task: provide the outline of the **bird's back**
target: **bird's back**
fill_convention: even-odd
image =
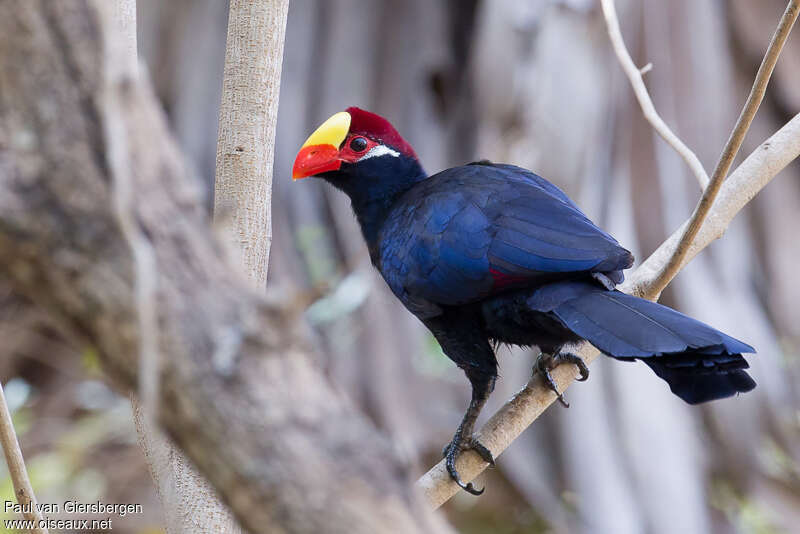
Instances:
[[[441,307],[471,303],[496,293],[519,287],[532,287],[548,281],[586,276],[593,272],[610,273],[616,280],[621,280],[621,270],[632,265],[632,256],[609,235],[594,225],[560,189],[539,176],[518,167],[481,162],[443,171],[414,186],[395,203],[381,230],[378,266],[394,292],[410,310],[423,318],[438,314]]]

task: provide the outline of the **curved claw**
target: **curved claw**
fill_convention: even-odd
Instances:
[[[564,362],[573,364],[578,368],[580,376],[575,380],[583,382],[589,379],[589,371],[588,367],[581,357],[572,353],[559,353],[555,358],[558,363]]]
[[[537,362],[537,371],[542,374],[546,387],[555,393],[559,402],[566,408],[569,408],[569,403],[564,398],[562,394],[559,390],[550,372],[550,368],[548,367],[547,363],[543,361],[543,358],[539,358]]]
[[[443,455],[446,460],[446,466],[448,473],[453,481],[470,494],[478,496],[484,493],[485,487],[478,490],[474,486],[472,482],[464,483],[461,479],[455,466],[455,462],[461,451],[469,449],[473,450],[485,461],[491,466],[495,466],[495,460],[490,450],[474,438],[471,438],[464,443],[461,438],[456,436],[450,444],[446,445],[443,450]]]
[[[461,479],[455,467],[455,462],[456,454],[448,454],[446,464],[448,472],[452,480],[464,490],[470,494],[478,496],[484,493],[486,487],[476,490],[472,482],[470,482],[465,484]]]
[[[472,482],[468,483],[467,483],[466,487],[462,486],[461,486],[464,490],[473,495],[478,496],[482,495],[485,491],[485,487],[480,489],[475,489],[472,483]]]
[[[578,367],[579,375],[575,380],[583,382],[589,379],[589,369],[581,357],[572,353],[566,352],[564,353],[559,353],[554,356],[544,355],[540,356],[536,364],[536,370],[542,374],[544,379],[545,385],[556,394],[558,401],[565,407],[569,407],[562,394],[558,389],[556,384],[549,371],[562,363],[570,363]]]

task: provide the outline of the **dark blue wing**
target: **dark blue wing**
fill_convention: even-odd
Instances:
[[[561,190],[535,174],[515,166],[481,164],[454,168],[438,174],[419,184],[401,198],[385,223],[381,233],[380,269],[393,291],[416,314],[426,316],[438,314],[439,305],[458,305],[473,302],[508,287],[524,287],[588,272],[617,272],[630,266],[633,257],[617,241],[594,225]]]

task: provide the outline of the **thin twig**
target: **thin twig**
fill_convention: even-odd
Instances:
[[[646,119],[663,139],[682,157],[697,179],[702,189],[706,188],[710,178],[696,154],[670,129],[657,112],[643,80],[642,75],[648,72],[653,68],[651,62],[640,69],[634,63],[625,45],[618,21],[614,0],[601,0],[609,35],[613,48],[622,67],[628,78]]]
[[[685,264],[722,234],[739,211],[786,166],[800,155],[800,113],[750,154],[725,182],[710,214],[709,220],[713,222],[702,227],[684,259]],[[555,395],[535,377],[525,387],[495,413],[480,430],[480,441],[490,449],[496,458],[555,400]],[[659,295],[648,291],[649,282],[662,265],[672,256],[680,240],[684,226],[672,234],[646,261],[630,274],[620,290],[653,300]],[[461,490],[450,478],[442,461],[431,469],[417,481],[417,486],[424,494],[427,504],[432,508],[437,508]],[[459,457],[456,467],[464,482],[470,482],[488,466],[476,453],[468,451]],[[562,365],[551,371],[560,391],[564,391],[578,375],[573,365]],[[580,348],[579,353],[586,363],[591,363],[600,353],[586,342]]]
[[[47,534],[48,530],[39,522],[42,518],[37,506],[35,495],[25,466],[24,461],[2,386],[0,384],[0,440],[5,456],[17,501],[23,508],[23,517],[29,521],[33,521],[36,526],[32,529],[32,532]]]
[[[648,292],[659,294],[676,275],[684,264],[688,251],[705,220],[739,150],[754,117],[762,101],[770,78],[786,40],[800,12],[800,0],[790,0],[773,35],[757,73],[749,95],[733,130],[724,148],[710,181],[692,215],[674,254],[650,282]],[[610,0],[604,0],[604,7]]]

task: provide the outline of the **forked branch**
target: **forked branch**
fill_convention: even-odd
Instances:
[[[684,264],[690,247],[707,217],[738,152],[755,115],[763,99],[768,83],[784,44],[800,12],[800,0],[790,0],[773,35],[757,73],[749,95],[712,175],[711,179],[686,226],[674,253],[648,283],[648,292],[658,295],[677,274]],[[604,5],[611,1],[604,0]]]

